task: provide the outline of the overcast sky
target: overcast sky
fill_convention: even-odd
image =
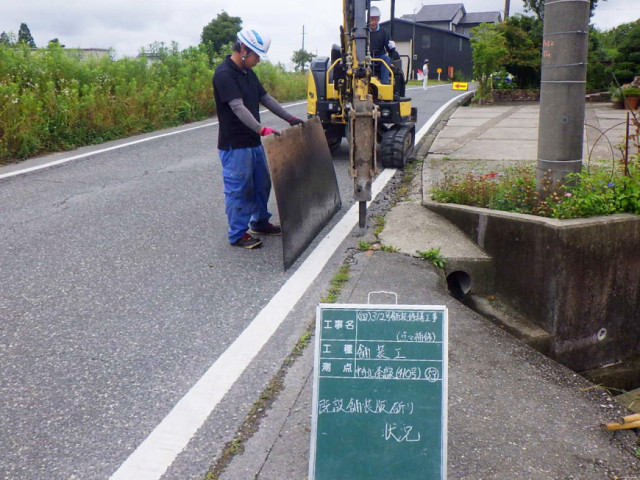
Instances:
[[[302,47],[303,24],[305,29],[305,50],[321,55],[328,55],[331,45],[338,42],[339,26],[342,22],[342,0],[209,0],[158,0],[154,1],[116,0],[0,0],[0,31],[17,33],[22,22],[27,24],[38,46],[46,46],[49,40],[57,37],[66,47],[95,48],[114,48],[117,56],[136,56],[140,49],[156,41],[169,43],[176,41],[181,49],[198,44],[203,27],[224,10],[231,15],[241,17],[245,26],[260,27],[272,36],[272,44],[269,55],[271,61],[289,64],[292,52]],[[598,28],[605,29],[640,18],[640,0],[601,0],[592,21]],[[504,0],[433,0],[424,2],[420,0],[396,0],[396,17],[416,12],[423,4],[450,3],[464,3],[467,12],[500,11],[504,10]],[[376,3],[381,8],[383,21],[389,18],[390,0],[382,0]],[[511,0],[511,14],[523,12],[522,0]]]

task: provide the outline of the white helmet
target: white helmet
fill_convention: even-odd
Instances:
[[[373,5],[370,9],[370,17],[380,17],[381,15],[380,9],[378,7],[374,6]]]
[[[245,28],[237,33],[237,39],[246,46],[259,55],[261,59],[267,59],[267,52],[270,46],[271,40],[269,36],[265,34],[260,34],[256,29],[250,28]]]

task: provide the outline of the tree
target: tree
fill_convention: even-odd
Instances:
[[[542,20],[544,16],[544,10],[545,0],[522,0],[524,5],[525,11],[533,12],[537,17],[538,19]],[[591,3],[590,8],[591,16],[593,16],[594,11],[597,6],[598,0],[590,0]]]
[[[0,44],[9,45],[13,45],[15,42],[15,38],[11,33],[7,34],[7,33],[3,31],[0,35]]]
[[[212,51],[217,52],[225,45],[236,40],[236,36],[242,27],[242,19],[239,17],[232,17],[223,10],[217,17],[204,27],[201,36],[201,43],[211,48]]]
[[[61,44],[58,38],[56,37],[48,42],[49,47],[50,46],[53,44],[54,45],[58,45],[63,48],[66,46]]]
[[[497,31],[505,38],[508,53],[502,62],[504,67],[507,71],[515,76],[515,83],[520,88],[538,88],[540,81],[540,67],[541,63],[540,46],[536,44],[532,35],[516,25],[518,19],[514,17],[516,21],[498,24]],[[530,16],[531,20],[537,21]]]
[[[300,71],[304,72],[306,68],[306,65],[310,63],[316,55],[306,51],[303,48],[294,52],[291,58],[291,60],[294,64],[295,71]]]
[[[613,64],[609,70],[613,72],[618,82],[623,83],[630,82],[635,76],[640,75],[640,19],[630,23],[622,24],[612,29],[599,33],[598,38],[600,45],[605,51],[607,60],[612,60]]]
[[[479,84],[477,96],[480,98],[487,98],[490,94],[490,87],[489,83],[490,77],[494,70],[502,65],[508,53],[507,46],[507,42],[503,34],[499,32],[497,24],[490,24],[484,23],[471,30],[472,35],[470,40],[472,49],[473,65],[473,73]]]
[[[37,48],[34,40],[28,27],[25,23],[21,23],[18,34],[18,43],[23,43],[32,48]]]

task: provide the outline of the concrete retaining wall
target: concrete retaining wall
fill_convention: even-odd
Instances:
[[[624,360],[640,354],[640,216],[626,214],[570,220],[558,220],[471,207],[425,201],[426,207],[448,219],[462,230],[492,257],[495,265],[495,291],[530,321],[545,329],[553,336],[552,357],[577,372]]]

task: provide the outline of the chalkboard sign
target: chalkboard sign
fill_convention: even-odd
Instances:
[[[447,308],[441,306],[374,305],[348,305],[322,304],[317,308],[312,429],[309,480],[441,480],[446,478],[447,372]]]

